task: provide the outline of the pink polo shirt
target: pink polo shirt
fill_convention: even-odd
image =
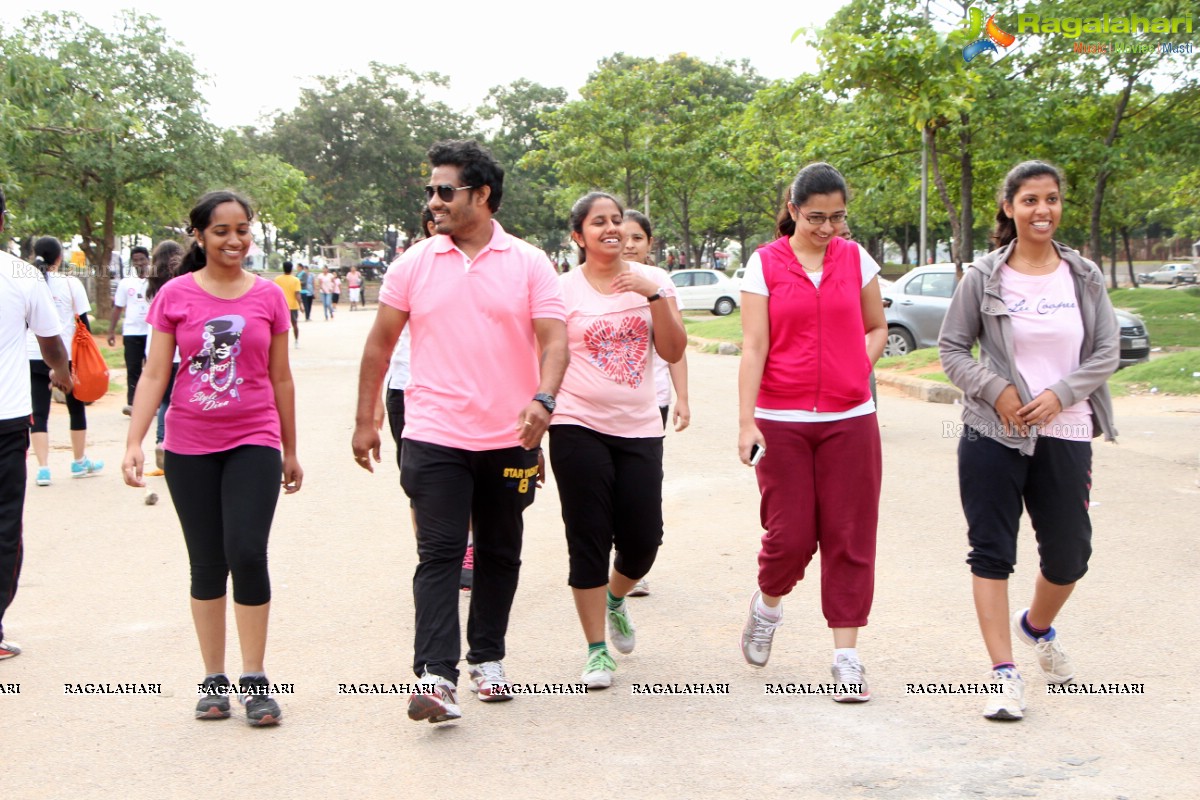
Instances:
[[[494,219],[492,239],[473,259],[468,259],[448,235],[437,235],[413,245],[389,267],[380,292],[380,302],[408,313],[412,338],[410,382],[406,390],[404,438],[471,451],[492,450],[518,446],[517,419],[521,410],[531,402],[541,380],[533,319],[566,320],[563,298],[555,269],[542,251],[506,233]]]

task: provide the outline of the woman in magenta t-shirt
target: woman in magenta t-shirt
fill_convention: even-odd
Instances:
[[[670,280],[665,271],[623,260],[623,209],[612,196],[594,191],[577,201],[571,212],[572,237],[582,252],[579,268],[561,276],[571,357],[550,425],[550,458],[559,491],[569,551],[569,581],[589,651],[582,679],[591,688],[608,688],[616,666],[605,645],[605,617],[615,649],[625,654],[633,651],[636,635],[624,598],[655,562],[663,531],[661,503],[663,423],[658,409],[650,348],[670,364],[681,359],[687,339]],[[609,558],[616,551],[610,573]]]
[[[147,318],[154,331],[150,354],[136,393],[123,468],[125,482],[134,486],[144,486],[142,441],[167,386],[176,345],[181,357],[167,416],[164,464],[165,476],[184,534],[191,566],[191,608],[206,672],[195,717],[216,720],[230,716],[229,694],[237,693],[245,708],[249,725],[275,725],[282,716],[263,669],[270,597],[266,547],[281,483],[288,494],[300,490],[303,474],[296,456],[294,391],[288,358],[289,312],[281,288],[242,269],[241,263],[252,242],[250,224],[253,214],[246,200],[230,191],[206,193],[191,211],[189,232],[196,239],[180,267],[180,277],[162,287]],[[229,574],[233,582],[234,608],[242,654],[242,676],[234,688],[225,673],[226,585]]]

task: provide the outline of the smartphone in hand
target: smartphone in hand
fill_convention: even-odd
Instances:
[[[752,447],[750,452],[749,463],[750,466],[756,466],[761,460],[765,454],[766,450],[765,445],[760,445],[756,443]]]

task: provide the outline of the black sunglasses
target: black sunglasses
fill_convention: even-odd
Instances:
[[[448,184],[442,184],[437,186],[427,185],[424,188],[427,201],[432,199],[435,193],[444,202],[448,203],[452,202],[457,191],[478,188],[474,186],[467,186],[455,187]]]

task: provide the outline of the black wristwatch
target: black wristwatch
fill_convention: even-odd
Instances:
[[[538,393],[534,395],[533,400],[542,404],[548,413],[552,414],[556,407],[556,401],[553,395],[546,393]]]

